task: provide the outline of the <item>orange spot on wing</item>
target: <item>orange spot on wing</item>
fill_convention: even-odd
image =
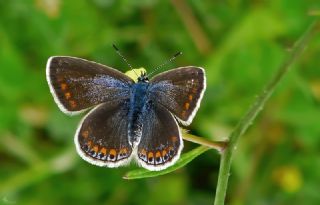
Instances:
[[[82,135],[85,139],[88,138],[89,134],[90,133],[86,130],[82,132]]]
[[[92,141],[91,140],[87,142],[88,147],[90,148],[92,145]]]
[[[148,160],[151,158],[155,157],[154,156],[153,152],[148,152]]]
[[[71,98],[71,93],[70,92],[66,92],[65,95],[65,97],[67,100]]]
[[[192,101],[193,97],[194,96],[190,94],[188,97],[189,101]]]
[[[161,157],[161,155],[160,151],[157,151],[156,154],[156,158]]]
[[[71,107],[71,108],[75,108],[77,105],[75,101],[71,100],[70,99],[69,103]]]
[[[63,91],[66,90],[67,86],[67,84],[65,83],[61,83],[60,86]]]
[[[111,155],[116,156],[116,152],[117,153],[115,149],[111,149],[109,153]]]
[[[107,150],[104,146],[100,151],[102,154],[106,155],[107,154]]]
[[[192,92],[195,93],[197,93],[198,89],[196,88],[192,88]]]
[[[167,152],[166,150],[162,150],[162,156],[164,156],[168,153]]]
[[[147,150],[143,149],[141,151],[140,149],[140,153],[143,155],[146,155],[146,151]]]
[[[93,151],[96,153],[98,153],[99,148],[98,147],[96,144],[93,148]]]
[[[174,136],[171,137],[172,142],[174,142],[174,143],[178,141],[178,137]]]
[[[185,106],[185,110],[188,110],[190,106],[190,105],[187,101],[184,106]]]
[[[172,154],[174,154],[174,147],[172,146],[171,145],[168,149],[169,154],[172,158]]]
[[[127,154],[128,153],[128,149],[126,148],[122,148],[119,153],[122,154]]]

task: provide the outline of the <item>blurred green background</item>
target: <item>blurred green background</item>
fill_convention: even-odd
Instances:
[[[214,1],[178,0],[167,1],[153,0],[22,0],[0,1],[0,204],[178,204],[213,204],[219,165],[219,156],[216,151],[211,150],[200,156],[182,169],[160,177],[128,181],[121,178],[126,172],[138,168],[133,164],[128,167],[113,169],[95,167],[77,157],[73,141],[73,136],[81,116],[69,117],[60,112],[49,91],[45,76],[46,60],[53,55],[69,55],[96,61],[126,71],[127,67],[111,46],[114,42],[135,67],[144,67],[150,71],[178,51],[184,54],[163,69],[171,69],[178,66],[192,65],[204,67],[207,73],[207,90],[197,116],[189,128],[192,133],[215,140],[225,139],[268,80],[283,61],[294,42],[306,29],[316,15],[320,14],[320,0],[218,0]],[[240,141],[233,160],[226,204],[236,205],[249,204],[320,204],[320,198],[320,35],[317,35],[280,85],[260,115]],[[184,152],[194,148],[195,144],[185,142]]]

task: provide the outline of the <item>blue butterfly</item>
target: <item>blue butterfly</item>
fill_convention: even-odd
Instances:
[[[74,140],[78,154],[86,161],[97,166],[118,167],[129,163],[134,158],[139,165],[149,170],[162,170],[174,164],[179,158],[183,146],[183,142],[178,122],[186,126],[191,123],[198,109],[206,87],[206,80],[204,68],[190,66],[177,68],[157,75],[149,80],[147,74],[142,72],[136,83],[129,77],[117,70],[107,66],[75,57],[61,56],[55,56],[48,59],[46,70],[46,75],[50,90],[58,106],[64,113],[72,115],[91,109],[80,122],[75,135]]]

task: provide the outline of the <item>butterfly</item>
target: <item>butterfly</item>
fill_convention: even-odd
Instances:
[[[79,124],[74,137],[74,141],[77,152],[84,160],[94,165],[109,167],[118,167],[128,164],[133,158],[141,166],[149,170],[156,171],[164,169],[172,165],[179,159],[183,144],[182,137],[178,122],[186,127],[191,123],[198,109],[206,87],[205,69],[199,67],[191,66],[181,67],[157,74],[149,80],[147,73],[140,73],[137,83],[126,75],[115,69],[98,63],[74,57],[64,56],[53,56],[48,59],[46,70],[46,76],[49,87],[56,103],[62,112],[72,115],[91,109],[83,118]]]

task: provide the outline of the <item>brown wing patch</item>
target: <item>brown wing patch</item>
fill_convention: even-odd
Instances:
[[[128,124],[126,120],[127,112],[126,103],[121,103],[119,104],[102,104],[87,114],[78,128],[75,139],[77,150],[81,157],[92,164],[100,166],[117,167],[127,164],[132,153],[132,148],[128,142],[127,131]]]
[[[175,69],[162,73],[156,76],[150,81],[151,85],[152,100],[153,100],[161,104],[173,114],[182,122],[186,125],[190,124],[198,108],[206,86],[205,83],[205,72],[203,68],[189,66]]]

